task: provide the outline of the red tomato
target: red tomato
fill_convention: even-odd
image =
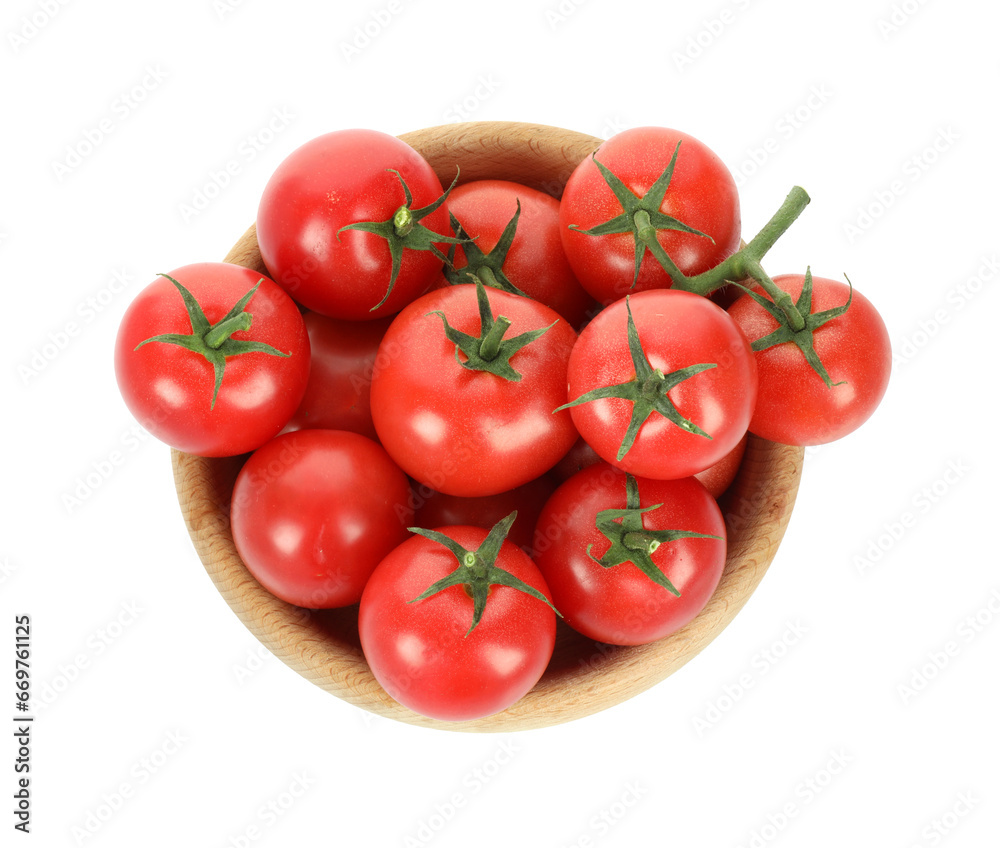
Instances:
[[[489,529],[515,509],[519,514],[508,535],[508,539],[530,555],[535,522],[542,508],[556,486],[556,481],[546,475],[531,481],[510,491],[482,497],[461,497],[433,491],[421,486],[417,493],[417,504],[414,521],[418,527],[435,527],[451,525],[469,525]]]
[[[208,262],[184,266],[152,282],[137,295],[122,318],[115,345],[115,369],[120,392],[135,419],[156,438],[183,452],[205,456],[230,456],[252,451],[281,431],[303,396],[309,372],[310,354],[308,336],[298,307],[276,283],[247,268],[226,263]],[[245,308],[244,317],[232,319],[249,325],[227,334],[223,325],[216,328],[259,282]],[[215,362],[190,347],[213,346]],[[180,283],[198,305],[186,304],[184,296],[169,277]],[[214,332],[228,339],[203,342]]]
[[[411,147],[393,136],[371,130],[353,129],[327,133],[300,146],[281,163],[265,187],[259,206],[256,232],[262,258],[273,277],[302,305],[327,316],[364,321],[393,314],[429,288],[443,268],[443,260],[428,250],[403,249],[398,275],[388,296],[392,274],[392,258],[388,241],[375,233],[341,229],[357,222],[388,222],[407,201],[400,176],[412,194],[412,210],[431,205],[442,195],[442,185],[430,165]],[[422,225],[437,233],[450,234],[447,208],[443,205],[423,218]]]
[[[489,255],[494,251],[512,220],[517,215],[515,235],[504,256],[497,256],[507,281],[525,294],[551,307],[576,328],[598,307],[576,279],[562,247],[558,200],[538,190],[505,180],[480,180],[457,186],[448,198],[449,209],[467,235],[476,239],[470,250]],[[468,266],[465,248],[457,246],[454,258],[455,270],[461,274]]]
[[[748,340],[726,312],[704,297],[679,290],[664,289],[641,292],[607,307],[583,330],[569,360],[568,378],[573,420],[580,434],[601,458],[637,476],[665,479],[694,475],[721,460],[744,436],[754,408],[757,381],[754,360]],[[629,308],[635,323],[646,373],[638,373],[629,340]],[[635,399],[607,396],[587,401],[586,396],[590,393],[632,395]],[[686,368],[697,372],[683,379]],[[671,409],[676,421],[663,414]],[[604,388],[627,385],[626,390]]]
[[[633,477],[641,511],[633,510],[631,521],[637,525],[617,543],[620,556],[615,557],[611,540],[597,527],[600,514],[606,510],[625,510],[628,505],[626,473],[603,463],[588,467],[559,487],[545,506],[535,529],[535,560],[551,590],[554,604],[570,626],[594,640],[619,645],[637,645],[663,638],[689,623],[704,607],[718,586],[726,559],[725,525],[720,509],[709,492],[694,478],[658,481]],[[639,567],[629,546],[646,546],[645,561],[660,572],[679,594],[649,578]],[[641,533],[667,530],[682,531],[721,538],[684,537],[651,545]],[[621,560],[620,564],[604,566],[601,559]],[[614,526],[621,529],[626,521],[619,516]]]
[[[430,292],[403,310],[392,323],[379,348],[371,389],[372,416],[381,442],[399,466],[422,485],[448,494],[474,497],[506,492],[543,474],[566,453],[578,437],[568,412],[552,412],[566,400],[566,363],[577,336],[573,329],[550,308],[534,300],[493,289],[482,289],[495,317],[510,319],[509,337],[549,327],[543,334],[509,356],[509,366],[521,375],[521,380],[511,380],[486,371],[468,370],[466,357],[446,335],[442,314],[456,331],[478,337],[483,328],[476,286],[460,285]]]
[[[591,156],[582,161],[572,173],[562,195],[560,211],[563,245],[573,270],[583,287],[597,300],[607,305],[632,291],[670,287],[671,276],[634,236],[635,205],[644,197],[651,223],[658,228],[657,213],[670,217],[660,222],[671,228],[658,229],[655,239],[680,271],[688,277],[708,270],[739,249],[741,221],[739,199],[735,180],[719,157],[700,141],[678,130],[654,127],[629,128],[602,143],[594,157],[620,181],[617,195]],[[610,234],[588,235],[582,232],[618,218],[620,225]],[[676,152],[676,161],[659,204],[654,186],[665,174]],[[636,278],[636,252],[643,258]]]
[[[817,313],[843,306],[851,295],[851,302],[847,312],[817,327],[812,337],[813,346],[833,385],[829,387],[807,361],[802,351],[790,341],[755,352],[759,377],[758,401],[750,426],[750,431],[770,441],[802,446],[832,442],[852,432],[869,418],[880,402],[887,388],[892,363],[891,344],[884,322],[873,304],[855,289],[852,295],[848,285],[832,279],[812,277],[812,312]],[[763,338],[779,328],[777,320],[745,293],[728,310],[750,340]],[[772,278],[776,285],[797,301],[803,288],[804,275],[782,275]]]
[[[559,483],[564,482],[579,471],[602,461],[590,445],[581,437],[571,448],[569,452],[554,467],[552,473]]]
[[[382,558],[408,537],[413,513],[409,503],[409,482],[378,444],[360,435],[346,431],[306,430],[279,435],[252,454],[239,473],[233,491],[231,513],[233,539],[244,564],[263,587],[287,603],[314,609],[340,607],[358,602],[367,579]]]
[[[719,461],[705,470],[694,475],[717,500],[730,487],[738,472],[745,452],[748,436],[744,436],[730,452]]]
[[[308,383],[300,405],[286,426],[286,432],[301,429],[331,429],[355,432],[373,439],[377,438],[371,417],[370,400],[370,384],[378,346],[392,318],[361,322],[334,319],[309,311],[303,317],[309,336],[311,352],[311,365]]]
[[[455,555],[440,543],[415,535],[390,553],[376,568],[364,590],[359,610],[359,633],[364,654],[375,677],[393,699],[424,716],[446,721],[473,720],[502,711],[523,697],[540,678],[552,656],[555,639],[555,613],[546,603],[511,586],[492,585],[480,620],[470,632],[475,603],[463,586],[452,586],[421,600],[414,601],[436,582],[453,572],[458,564]],[[532,560],[510,541],[503,542],[495,563],[549,599],[549,590]],[[439,530],[470,551],[483,543],[489,531],[479,527],[457,526]]]

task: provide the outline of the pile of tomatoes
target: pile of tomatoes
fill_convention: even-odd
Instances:
[[[795,446],[832,441],[855,429],[872,413],[885,391],[891,358],[885,325],[870,302],[848,284],[803,273],[769,278],[759,261],[809,200],[798,188],[755,238],[742,247],[740,210],[735,181],[719,158],[697,138],[675,130],[647,127],[619,133],[578,164],[559,198],[501,179],[442,184],[429,162],[400,139],[372,130],[335,131],[306,143],[282,162],[264,189],[255,226],[266,275],[218,261],[188,265],[157,277],[130,305],[119,328],[115,365],[123,399],[142,425],[173,448],[202,456],[245,456],[230,504],[234,543],[249,571],[275,597],[310,610],[357,605],[361,645],[374,675],[394,699],[419,713],[447,721],[471,720],[504,710],[533,688],[553,655],[557,617],[592,640],[631,646],[663,638],[693,620],[716,590],[726,558],[726,526],[717,501],[736,473],[748,433]]]

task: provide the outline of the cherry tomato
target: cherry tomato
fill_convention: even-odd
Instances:
[[[240,471],[233,490],[231,513],[233,541],[246,567],[264,588],[287,603],[314,609],[346,606],[358,602],[368,577],[386,554],[407,538],[413,515],[409,500],[409,482],[378,444],[360,435],[346,431],[304,430],[282,434],[255,451]]]
[[[629,203],[646,198],[648,221],[658,228],[654,239],[682,273],[689,277],[708,270],[739,249],[741,222],[740,208],[736,182],[720,158],[703,143],[684,132],[666,128],[642,127],[622,131],[603,143],[592,156],[580,162],[568,180],[560,204],[563,243],[569,262],[582,286],[601,303],[608,304],[631,292],[671,286],[671,276],[634,235],[644,222],[636,221],[635,210],[624,208],[619,194]],[[589,235],[583,232],[617,219],[619,224],[609,234]],[[594,159],[621,181],[616,194]],[[669,179],[660,203],[655,203],[657,180]],[[636,276],[636,252],[643,258]],[[658,223],[657,215],[669,216]],[[673,169],[667,172],[676,153]]]
[[[596,464],[602,461],[590,445],[581,437],[571,448],[567,454],[553,467],[552,474],[559,483],[564,482],[583,468]]]
[[[845,313],[819,326],[812,335],[812,344],[833,385],[829,387],[809,363],[796,344],[787,342],[755,352],[759,378],[757,406],[749,426],[752,432],[770,441],[802,446],[832,442],[854,431],[871,416],[885,394],[892,365],[891,343],[884,321],[872,303],[863,295],[840,281],[812,276],[812,313],[818,313],[844,306],[850,296],[850,304]],[[765,338],[779,327],[777,320],[745,293],[728,310],[750,340]],[[773,277],[775,284],[797,302],[805,281],[805,275],[790,274]]]
[[[509,356],[509,367],[520,376],[515,380],[482,370],[469,370],[467,357],[446,334],[444,318],[455,331],[477,337],[484,332],[480,301],[475,285],[460,285],[430,292],[403,310],[391,324],[380,346],[373,375],[371,397],[373,419],[380,441],[399,466],[419,483],[447,494],[471,497],[490,495],[516,488],[549,470],[569,449],[578,437],[568,411],[553,413],[566,399],[566,365],[577,336],[569,324],[550,308],[534,300],[485,287],[481,289],[495,319],[508,318],[511,341],[525,333],[544,332]]]
[[[679,290],[662,289],[640,292],[605,308],[581,333],[570,358],[568,376],[572,418],[580,434],[601,458],[635,475],[659,480],[694,475],[719,461],[735,447],[747,430],[756,400],[756,368],[749,342],[726,312],[706,298]],[[635,341],[630,342],[629,321],[635,326],[639,350],[634,352]],[[636,371],[637,357],[644,370]]]
[[[746,433],[733,449],[720,460],[708,468],[694,475],[716,499],[720,498],[733,482],[739,470],[746,448],[748,437]]]
[[[429,288],[443,269],[443,259],[426,249],[403,249],[397,278],[392,282],[393,262],[388,240],[372,232],[342,228],[362,222],[387,222],[406,204],[414,210],[432,205],[443,193],[441,183],[430,165],[409,145],[392,136],[372,130],[354,129],[331,132],[309,141],[291,153],[278,167],[263,190],[257,217],[257,238],[263,260],[275,280],[303,306],[328,316],[362,321],[392,314]],[[419,224],[440,234],[451,235],[447,210],[443,204],[425,217]],[[407,204],[402,178],[412,195],[412,202]]]
[[[303,317],[309,336],[311,355],[310,375],[302,401],[285,428],[287,432],[300,429],[321,429],[350,430],[373,439],[377,438],[371,417],[370,400],[370,385],[378,346],[392,318],[369,321],[348,321],[330,318],[308,311]]]
[[[461,497],[438,492],[421,487],[417,494],[417,506],[414,519],[416,525],[422,527],[434,527],[450,525],[469,525],[489,529],[515,509],[519,514],[508,535],[508,539],[530,555],[535,522],[542,508],[556,486],[555,479],[545,475],[509,491],[482,497]]]
[[[507,282],[526,295],[548,305],[561,315],[574,327],[580,327],[597,306],[575,277],[563,250],[560,229],[558,200],[538,190],[505,180],[480,180],[457,186],[448,198],[449,210],[467,235],[476,239],[468,249],[497,261]],[[469,268],[465,247],[458,245],[454,257],[454,276],[458,277]],[[493,254],[509,225],[515,227],[513,238],[502,257]]]
[[[424,716],[446,721],[474,720],[503,710],[522,698],[540,678],[552,656],[555,639],[555,613],[544,601],[507,585],[492,585],[479,622],[470,630],[474,615],[474,602],[464,587],[457,584],[421,600],[414,600],[459,567],[454,553],[441,544],[418,534],[395,549],[377,566],[364,591],[359,610],[359,633],[364,654],[375,677],[393,699]],[[512,542],[504,540],[495,563],[545,597],[550,598],[548,587],[531,559]],[[471,551],[483,543],[489,531],[478,527],[456,526],[437,530]]]
[[[612,644],[637,645],[663,638],[687,624],[703,609],[718,585],[726,559],[725,524],[720,510],[711,494],[694,478],[660,481],[631,477],[604,462],[582,470],[559,487],[546,504],[536,526],[534,558],[552,592],[553,602],[570,626],[592,639]],[[667,530],[704,535],[658,541],[657,534]],[[658,583],[639,567],[642,562],[648,570],[656,569],[669,586]],[[604,522],[613,536],[616,527],[622,538],[615,544],[598,526]],[[632,505],[630,520],[617,513],[601,515],[605,510],[625,510]],[[635,485],[638,498],[629,505],[628,479]]]
[[[252,451],[276,435],[290,418],[304,393],[310,368],[309,340],[300,312],[291,298],[271,280],[250,269],[226,263],[208,262],[186,265],[156,279],[137,295],[122,318],[115,345],[115,368],[119,388],[129,410],[149,433],[177,450],[203,456],[230,456]],[[231,311],[253,291],[240,316],[230,316]]]

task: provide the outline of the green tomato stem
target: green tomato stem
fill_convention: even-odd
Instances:
[[[511,324],[511,320],[503,316],[498,316],[493,325],[481,341],[479,352],[481,358],[486,361],[491,361],[496,358],[500,350],[501,343],[504,335]]]
[[[413,229],[415,222],[412,212],[408,207],[404,205],[397,210],[393,217],[393,228],[396,235],[401,238],[405,238]]]
[[[747,258],[745,265],[746,276],[750,277],[759,283],[786,317],[789,327],[793,332],[797,332],[805,328],[806,324],[805,318],[798,309],[788,293],[780,289],[767,274],[757,260]]]
[[[727,283],[753,277],[772,297],[777,288],[761,268],[761,260],[768,251],[799,216],[811,200],[802,187],[794,186],[782,204],[767,223],[749,243],[718,265],[698,275],[674,281],[673,288],[690,291],[706,296]]]
[[[494,272],[490,267],[484,265],[475,274],[482,283],[485,286],[501,290],[503,289]]]
[[[640,391],[641,396],[646,399],[652,401],[659,395],[664,379],[664,375],[660,369],[654,369],[643,382]]]
[[[660,542],[654,539],[650,539],[645,531],[630,531],[623,534],[622,541],[626,548],[635,551],[643,551],[649,554],[653,554],[660,545]]]
[[[242,312],[213,326],[204,336],[204,342],[210,349],[217,350],[236,332],[249,330],[252,322],[252,317],[250,313]]]
[[[634,213],[633,220],[635,227],[636,236],[648,247],[657,237],[657,230],[652,225],[649,213],[645,209],[640,209]]]

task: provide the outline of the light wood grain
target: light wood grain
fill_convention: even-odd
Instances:
[[[388,698],[367,667],[357,635],[356,607],[327,611],[305,611],[274,598],[257,583],[238,556],[230,531],[228,507],[241,459],[208,459],[172,451],[176,491],[190,536],[210,578],[234,613],[269,650],[298,673],[330,693],[381,716],[428,727],[458,731],[503,732],[544,727],[576,719],[607,709],[661,682],[704,649],[734,618],[760,583],[776,553],[792,511],[801,474],[803,450],[751,437],[735,483],[721,501],[728,528],[728,559],[718,589],[702,613],[676,634],[649,645],[628,648],[599,645],[560,625],[553,662],[535,688],[517,704],[497,715],[471,722],[447,723],[420,716]],[[461,181],[502,177],[559,195],[573,167],[599,145],[600,139],[558,128],[511,122],[479,122],[424,129],[400,136],[425,156],[446,185],[454,177],[456,164],[461,167]],[[252,225],[224,259],[265,273]]]

